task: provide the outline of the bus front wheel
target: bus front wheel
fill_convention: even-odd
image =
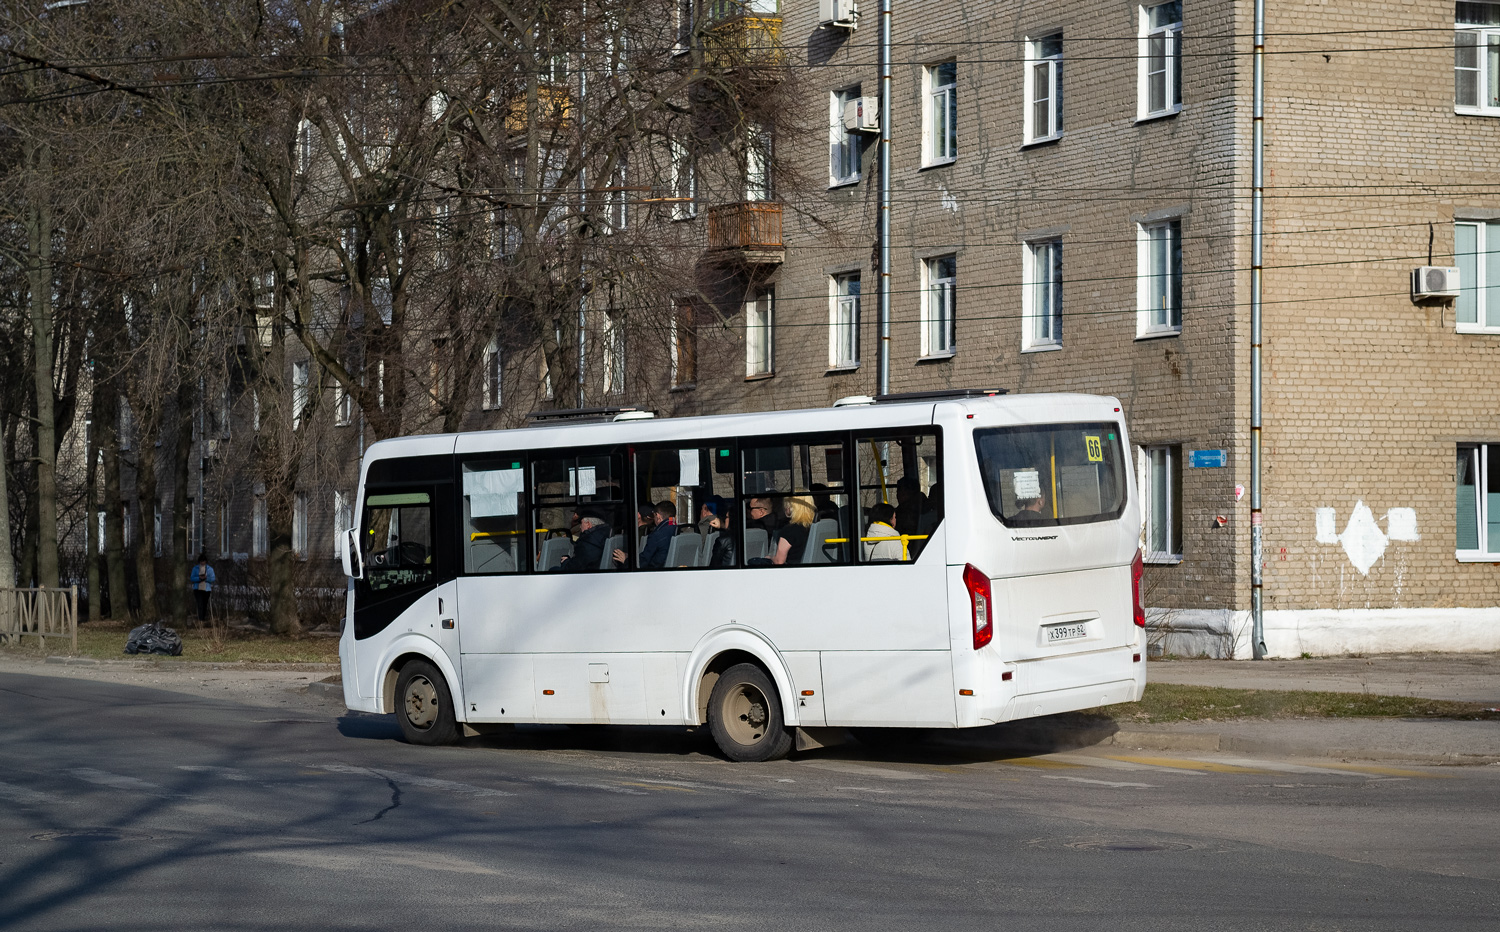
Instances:
[[[396,713],[405,740],[412,744],[427,745],[450,744],[457,740],[458,730],[449,689],[445,679],[435,666],[424,660],[412,660],[402,667],[396,686]]]
[[[756,762],[780,759],[788,754],[792,745],[792,732],[785,727],[782,709],[775,685],[764,671],[751,663],[734,665],[720,675],[711,692],[708,709],[708,723],[716,744],[729,759],[741,762]]]

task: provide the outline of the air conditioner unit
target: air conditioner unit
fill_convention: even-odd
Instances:
[[[879,97],[858,97],[844,103],[842,118],[844,129],[849,132],[863,132],[874,133],[880,131],[879,118]]]
[[[1460,270],[1455,267],[1422,266],[1413,270],[1411,276],[1411,297],[1414,302],[1433,299],[1454,298],[1459,297],[1460,281]]]
[[[859,12],[855,0],[819,0],[819,21],[821,25],[829,25],[842,28],[854,29],[857,23]]]

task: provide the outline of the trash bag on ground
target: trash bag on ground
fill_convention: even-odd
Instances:
[[[178,656],[182,653],[182,640],[174,630],[157,623],[150,623],[136,627],[130,631],[124,650],[125,654],[155,654]]]

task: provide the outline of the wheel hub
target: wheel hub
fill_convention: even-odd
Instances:
[[[725,724],[730,735],[737,743],[748,745],[757,742],[765,735],[769,721],[769,704],[761,692],[752,685],[746,684],[735,689],[726,699]]]
[[[404,698],[405,714],[410,724],[419,729],[430,728],[438,716],[438,699],[436,687],[424,676],[415,676],[408,684]]]

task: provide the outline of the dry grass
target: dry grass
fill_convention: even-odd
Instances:
[[[1432,718],[1478,720],[1500,720],[1500,715],[1478,704],[1407,697],[1334,692],[1255,690],[1149,683],[1140,702],[1099,708],[1089,711],[1127,723],[1160,723],[1246,719],[1383,718]]]
[[[183,638],[183,654],[179,657],[158,656],[153,659],[169,662],[338,663],[338,639],[322,637],[285,638],[262,632],[216,626],[215,627],[174,629]],[[131,625],[123,622],[104,621],[79,625],[77,656],[99,659],[118,659],[128,657],[123,651]],[[22,644],[8,644],[0,648],[6,654],[34,656],[70,654],[70,645],[66,640],[48,638],[45,647],[28,635]]]

